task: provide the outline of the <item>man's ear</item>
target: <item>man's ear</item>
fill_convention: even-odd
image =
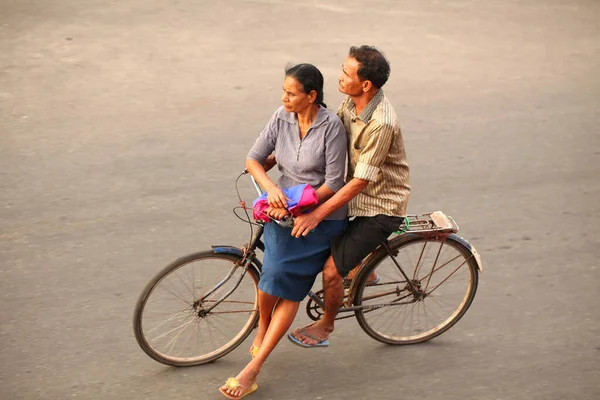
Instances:
[[[367,92],[370,91],[373,86],[372,82],[369,80],[365,80],[362,82],[362,86],[363,92]]]

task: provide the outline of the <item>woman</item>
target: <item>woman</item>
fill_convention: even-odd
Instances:
[[[315,189],[319,203],[325,201],[343,186],[347,150],[345,129],[337,116],[326,108],[323,98],[323,76],[317,68],[310,64],[299,64],[287,69],[283,85],[282,106],[276,111],[247,156],[246,167],[259,184],[266,190],[268,205],[266,212],[275,219],[280,219],[288,215],[286,197],[281,189],[307,183]],[[309,236],[298,238],[291,237],[291,230],[274,223],[266,223],[264,231],[265,252],[258,296],[260,318],[256,336],[250,350],[253,358],[235,378],[231,378],[219,389],[227,398],[238,399],[256,390],[256,379],[266,359],[292,324],[301,301],[306,297],[329,254],[329,243],[332,238],[342,233],[346,224],[346,208],[334,212],[328,219],[321,222]],[[277,156],[277,164],[281,175],[276,185],[268,176],[264,166],[273,159],[273,151]]]

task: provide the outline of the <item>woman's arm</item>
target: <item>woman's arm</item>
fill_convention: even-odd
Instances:
[[[264,166],[256,160],[248,158],[246,161],[246,168],[262,188],[268,193],[267,198],[268,203],[270,207],[287,208],[287,201],[285,196],[281,189],[272,181],[266,173]]]
[[[280,107],[273,115],[255,142],[248,155],[246,161],[246,168],[262,188],[268,192],[267,200],[270,207],[287,207],[287,202],[285,196],[281,190],[268,176],[266,173],[274,164],[275,158],[274,153],[276,146],[279,129],[277,116],[282,108]]]

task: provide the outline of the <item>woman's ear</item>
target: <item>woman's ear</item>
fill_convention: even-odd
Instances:
[[[312,90],[309,94],[309,101],[312,103],[316,101],[317,96],[317,92],[314,90]]]

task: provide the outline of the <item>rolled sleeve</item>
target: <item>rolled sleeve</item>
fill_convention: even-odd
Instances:
[[[263,130],[248,153],[247,158],[254,160],[262,164],[266,161],[267,157],[272,154],[275,149],[277,134],[277,111],[272,117]]]
[[[358,158],[353,177],[370,181],[376,181],[379,176],[380,168],[388,154],[393,140],[394,134],[393,126],[385,124],[380,124],[373,127],[372,132],[368,132],[368,139]]]
[[[361,162],[358,162],[355,169],[353,176],[355,178],[375,182],[377,178],[380,171],[380,168]]]

